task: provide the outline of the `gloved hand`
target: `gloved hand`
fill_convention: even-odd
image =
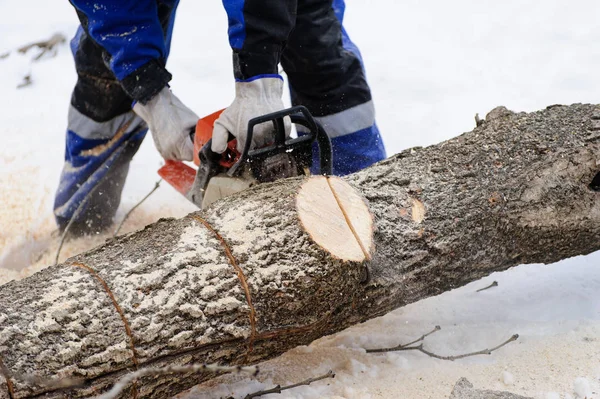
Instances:
[[[165,87],[146,104],[136,103],[133,108],[134,112],[142,118],[148,125],[151,132],[157,149],[163,158],[177,160],[192,161],[193,157],[194,147],[192,140],[190,138],[190,132],[195,127],[198,120],[198,116],[181,102],[171,91],[168,87]]]
[[[282,100],[283,84],[283,79],[278,76],[272,77],[262,77],[249,81],[235,83],[236,96],[233,102],[220,116],[214,123],[211,148],[213,152],[220,153],[224,152],[227,147],[229,132],[237,138],[237,151],[243,151],[246,140],[249,119],[284,109]],[[255,126],[250,149],[261,147],[273,141],[273,122],[267,122]],[[285,117],[284,122],[286,138],[290,136],[291,124],[289,117]]]

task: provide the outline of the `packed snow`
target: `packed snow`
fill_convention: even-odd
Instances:
[[[515,380],[514,375],[509,372],[505,370],[502,373],[501,381],[506,385],[508,386],[514,384]]]
[[[592,397],[592,390],[590,384],[590,383],[586,378],[582,377],[579,377],[575,379],[574,384],[574,391],[576,395],[577,398],[581,398],[583,399]]]
[[[231,395],[236,397],[277,384],[293,383],[333,370],[337,377],[289,390],[272,398],[447,398],[459,377],[466,377],[478,389],[504,390],[536,398],[600,398],[600,252],[550,265],[526,265],[495,274],[461,288],[399,309],[389,314],[293,350],[260,366],[263,372],[255,379],[242,375],[226,375],[196,387],[184,395],[187,399],[214,398]],[[378,122],[390,155],[408,147],[429,145],[473,129],[475,112],[482,116],[499,104],[516,111],[533,111],[555,103],[597,102],[600,91],[600,29],[597,22],[600,2],[511,0],[500,2],[445,1],[347,0],[346,28],[362,51],[378,114]],[[77,27],[77,17],[68,2],[0,2],[0,57],[0,84],[0,283],[25,277],[54,262],[58,241],[51,212],[53,196],[62,165],[67,106],[76,75],[67,44],[59,47],[54,57],[46,56],[34,63],[35,49],[20,55],[16,48],[59,32],[70,38]],[[233,88],[225,15],[220,2],[183,1],[180,5],[169,67],[174,76],[172,87],[179,97],[200,115],[208,114],[231,103]],[[148,138],[133,161],[117,220],[154,186],[161,159]],[[165,216],[183,216],[195,208],[165,184],[133,214],[122,231],[132,231]],[[425,348],[445,356],[493,347],[517,332],[521,338],[488,356],[473,357],[452,362],[430,358],[418,352],[365,353],[365,348],[386,347],[413,340],[439,324],[442,329],[425,339]],[[62,250],[61,260],[104,242],[106,235],[69,242]],[[497,280],[498,286],[479,293],[475,291]],[[17,89],[29,74],[32,84]]]

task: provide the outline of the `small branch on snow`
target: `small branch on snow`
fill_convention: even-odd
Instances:
[[[49,39],[35,42],[25,45],[17,49],[18,52],[24,54],[28,52],[32,48],[36,47],[42,50],[41,52],[35,56],[33,60],[36,61],[40,59],[47,54],[51,54],[52,57],[56,55],[56,46],[65,42],[66,42],[65,36],[60,33],[54,33]]]
[[[18,89],[26,87],[32,84],[31,74],[28,74],[24,76],[23,81],[19,84],[17,86]]]
[[[404,351],[415,350],[437,359],[452,361],[468,357],[479,355],[489,355],[493,352],[518,339],[519,335],[515,334],[502,343],[490,349],[484,349],[479,351],[458,355],[446,356],[438,355],[423,348],[423,343],[416,346],[410,346],[425,339],[428,336],[441,329],[438,325],[432,331],[407,344],[402,344],[392,348],[387,348],[367,349],[366,353],[381,353],[395,351]]]
[[[110,390],[101,395],[95,397],[94,399],[114,399],[118,397],[123,390],[135,380],[141,377],[152,375],[182,374],[191,373],[196,373],[201,371],[214,372],[227,372],[248,373],[255,376],[260,372],[258,366],[245,367],[239,366],[232,366],[234,367],[203,364],[198,365],[178,366],[170,366],[162,368],[145,368],[126,375],[114,384]]]
[[[422,341],[428,336],[442,329],[441,328],[438,324],[432,331],[423,335],[419,338],[413,341],[406,344],[401,344],[395,347],[390,348],[386,348],[368,349],[365,351],[368,353],[382,353],[394,351],[402,350],[407,347],[416,343]]]
[[[476,292],[481,292],[488,289],[498,286],[498,282],[497,281],[493,281],[490,285],[480,289],[476,290]]]
[[[309,378],[305,380],[298,383],[285,386],[281,387],[280,385],[277,385],[271,389],[259,391],[246,395],[243,399],[250,399],[258,397],[265,395],[276,393],[280,394],[284,391],[300,386],[309,385],[314,382],[329,378],[335,378],[335,373],[331,370],[326,373],[326,374],[316,377]],[[231,397],[227,399],[233,399]]]
[[[515,334],[499,345],[490,349],[485,349],[478,351],[465,354],[450,356],[444,356],[438,355],[423,348],[423,343],[415,347],[406,347],[398,350],[416,350],[421,352],[431,357],[443,360],[447,360],[452,361],[468,357],[479,355],[489,355],[496,350],[503,347],[509,343],[514,341],[518,339],[519,335]]]
[[[134,210],[139,206],[158,189],[162,179],[159,179],[155,184],[154,188],[144,197],[129,210],[123,219],[118,226],[113,235],[113,237],[116,237],[124,224]]]

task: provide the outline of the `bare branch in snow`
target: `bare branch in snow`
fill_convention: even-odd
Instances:
[[[36,47],[41,49],[40,53],[35,56],[34,59],[36,61],[40,59],[47,54],[50,54],[52,57],[56,55],[56,46],[66,42],[65,36],[60,33],[54,33],[49,39],[35,42],[25,45],[17,49],[18,52],[24,54],[28,52],[32,48]]]
[[[18,89],[26,87],[32,84],[31,74],[28,74],[24,76],[23,81],[19,84],[17,86]]]
[[[406,344],[401,344],[395,347],[390,348],[386,348],[368,349],[365,351],[368,353],[381,353],[395,351],[402,350],[407,347],[416,343],[422,341],[428,336],[442,329],[441,328],[438,324],[432,331],[423,335],[419,338],[413,341]]]
[[[301,382],[281,387],[280,385],[277,385],[271,389],[259,391],[246,395],[243,399],[250,399],[262,396],[264,395],[277,393],[280,394],[284,391],[300,386],[309,385],[314,382],[329,378],[335,378],[335,373],[331,370],[326,373],[326,374],[316,377],[309,378]],[[228,398],[232,399],[232,397]]]
[[[493,281],[490,285],[483,288],[477,290],[476,292],[481,292],[488,289],[498,286],[498,282],[497,281]]]
[[[422,343],[416,346],[410,346],[425,339],[428,336],[441,329],[438,325],[432,331],[409,343],[396,346],[396,347],[389,348],[367,349],[366,353],[381,353],[395,351],[404,351],[415,350],[423,353],[431,357],[439,359],[452,361],[468,357],[479,355],[489,355],[493,352],[518,339],[519,335],[517,334],[512,335],[509,339],[498,345],[492,348],[458,355],[446,356],[439,355],[425,349]]]
[[[438,355],[423,348],[423,343],[415,347],[406,347],[398,350],[416,350],[421,352],[431,357],[443,360],[447,360],[452,361],[468,357],[479,355],[489,355],[496,350],[503,347],[509,343],[517,340],[519,336],[518,334],[515,334],[509,338],[509,339],[498,345],[490,349],[485,349],[478,351],[459,355],[449,356],[444,356]]]
[[[116,237],[124,224],[134,210],[139,206],[158,189],[162,180],[163,179],[159,179],[155,184],[154,188],[144,197],[129,210],[123,219],[118,226],[113,235],[113,237]]]

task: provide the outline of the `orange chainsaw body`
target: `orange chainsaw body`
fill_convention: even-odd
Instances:
[[[158,171],[159,175],[200,209],[204,209],[217,200],[244,190],[256,184],[275,181],[282,178],[304,175],[309,175],[313,156],[313,144],[317,144],[319,151],[319,169],[321,174],[330,175],[332,167],[331,143],[327,134],[321,125],[316,122],[306,107],[296,106],[252,118],[248,121],[247,140],[243,153],[237,151],[237,140],[230,132],[226,150],[221,154],[212,152],[210,147],[215,123],[224,110],[218,111],[198,120],[194,131],[189,134],[194,143],[194,152],[193,161],[198,168],[192,167],[181,161],[167,161]],[[273,123],[273,142],[256,149],[250,149],[255,126],[264,123]],[[290,138],[286,135],[284,118],[289,118],[291,123],[301,125],[308,129],[307,133],[295,138]]]
[[[171,160],[167,160],[163,166],[158,170],[158,174],[168,183],[183,195],[187,195],[193,184],[197,170],[181,161]],[[212,138],[214,123],[225,109],[213,113],[198,120],[195,128],[194,141],[194,155],[193,162],[197,166],[201,163],[198,155],[203,146]],[[224,167],[229,168],[236,162],[240,155],[236,148],[237,142],[236,139],[229,141],[227,150],[223,154],[219,164]]]

